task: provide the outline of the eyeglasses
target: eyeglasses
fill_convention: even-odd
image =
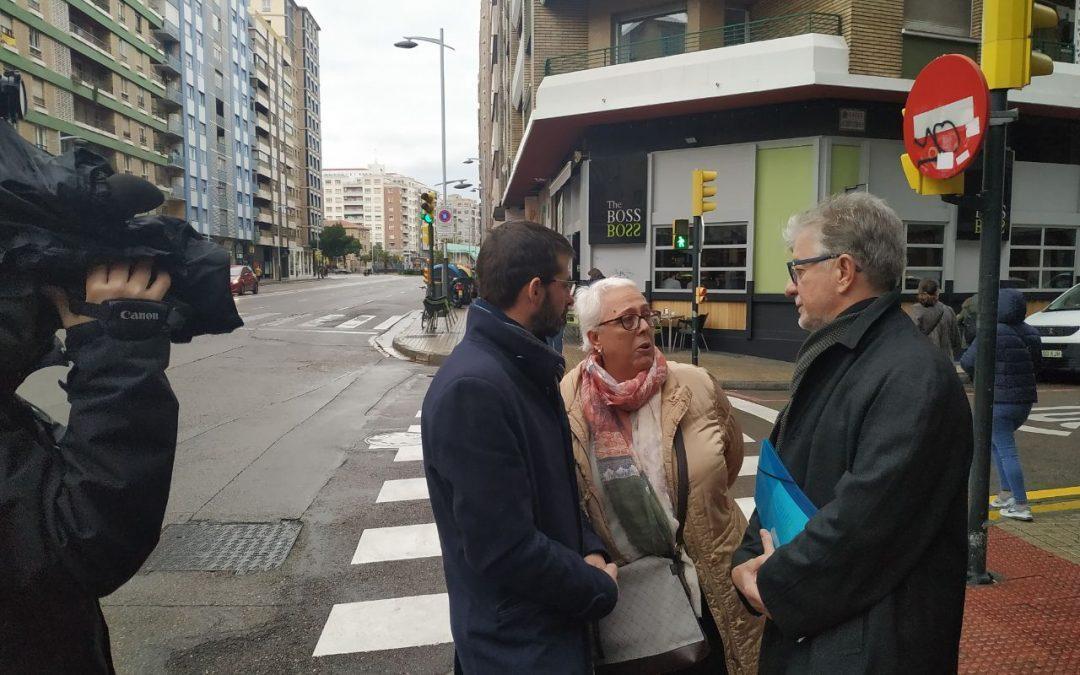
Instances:
[[[622,327],[628,331],[636,331],[639,327],[642,319],[652,328],[659,328],[661,324],[660,312],[648,312],[643,314],[625,314],[617,318],[599,323],[598,326],[615,322],[619,322]]]
[[[569,293],[573,293],[576,289],[578,287],[582,285],[582,281],[575,279],[565,280],[567,279],[551,278],[540,278],[545,284],[556,283],[556,282],[564,285]]]
[[[800,269],[796,269],[797,266],[804,265],[810,265],[829,260],[839,258],[841,254],[836,254],[832,255],[824,255],[810,258],[800,259],[794,259],[787,262],[787,267],[792,283],[799,284],[799,272],[804,271]]]

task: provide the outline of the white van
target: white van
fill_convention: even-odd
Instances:
[[[1050,371],[1080,373],[1080,283],[1057,298],[1046,308],[1027,317],[1025,321],[1040,332],[1042,344],[1043,370]]]

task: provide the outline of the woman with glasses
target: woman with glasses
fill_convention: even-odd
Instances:
[[[632,280],[608,277],[579,290],[574,300],[586,358],[562,380],[562,394],[568,411],[581,499],[592,524],[616,564],[623,566],[646,556],[669,556],[674,549],[683,560],[689,598],[711,647],[708,660],[695,665],[692,672],[756,672],[762,623],[750,614],[738,598],[729,574],[732,553],[739,545],[747,522],[728,491],[737,477],[743,460],[742,434],[723,390],[707,371],[694,366],[667,361],[653,343],[659,319]],[[678,485],[680,455],[685,455],[686,487]],[[685,493],[685,522],[679,522],[677,501]]]

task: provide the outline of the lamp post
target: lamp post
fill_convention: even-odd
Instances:
[[[441,151],[443,199],[445,203],[447,197],[446,178],[446,149],[445,60],[445,49],[455,49],[445,43],[444,29],[440,27],[438,39],[418,36],[404,36],[403,40],[395,43],[396,48],[411,49],[417,46],[418,41],[431,43],[439,46],[440,78],[441,135]],[[434,226],[432,232],[429,254],[429,263],[432,274],[434,274],[435,260],[435,247]]]

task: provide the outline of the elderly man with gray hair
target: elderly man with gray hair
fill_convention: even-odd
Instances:
[[[970,407],[951,363],[919,332],[900,307],[898,287],[904,266],[905,244],[903,223],[884,200],[862,192],[833,197],[815,208],[790,219],[785,235],[792,252],[786,295],[794,300],[800,327],[811,332],[796,358],[789,405],[781,412],[770,438],[792,478],[817,509],[799,534],[774,550],[755,510],[740,548],[733,557],[732,579],[746,603],[767,617],[759,665],[762,673],[956,672],[965,594],[967,476],[973,449]]]

